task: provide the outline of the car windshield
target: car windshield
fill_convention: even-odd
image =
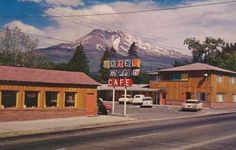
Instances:
[[[132,96],[128,95],[126,97],[129,98]],[[125,98],[125,97],[123,94],[121,98]]]
[[[186,103],[200,103],[197,101],[187,100]]]
[[[140,96],[135,96],[135,98],[140,98]]]
[[[144,101],[151,101],[151,98],[146,98],[144,99],[142,100]]]

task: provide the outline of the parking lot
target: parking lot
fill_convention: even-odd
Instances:
[[[212,114],[221,111],[226,111],[226,110],[220,109],[216,110],[217,109],[213,109],[205,108],[197,112],[189,111],[182,111],[180,106],[166,105],[153,105],[153,107],[151,108],[140,108],[140,106],[138,105],[127,104],[127,115],[125,116],[133,118],[141,119],[145,120],[146,119],[160,119],[171,118],[188,116],[199,115],[208,114]],[[124,105],[122,104],[118,104],[116,101],[115,106],[115,115],[123,115],[124,109]],[[108,103],[112,104],[112,102],[110,101],[106,103]],[[227,110],[228,111],[230,111],[231,110]]]

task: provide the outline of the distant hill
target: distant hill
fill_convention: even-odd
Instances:
[[[95,29],[83,37],[77,40],[73,43],[64,43],[53,46],[47,48],[39,49],[39,53],[48,56],[52,61],[57,62],[68,62],[71,58],[74,52],[76,46],[77,46],[81,43],[87,56],[89,61],[90,70],[95,73],[99,70],[100,60],[106,47],[114,47],[117,51],[118,55],[126,56],[129,48],[132,43],[135,42],[137,46],[138,55],[139,55],[142,61],[142,70],[147,71],[154,71],[160,68],[168,67],[172,65],[174,60],[178,60],[191,59],[191,57],[175,51],[162,48],[153,45],[149,43],[143,41],[137,37],[126,32],[115,30],[105,30]]]

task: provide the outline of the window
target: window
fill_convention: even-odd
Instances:
[[[230,79],[230,83],[233,84],[235,84],[235,77],[232,76]]]
[[[38,97],[38,92],[34,91],[26,91],[25,94],[25,103],[26,107],[34,107],[32,108],[37,107]]]
[[[46,92],[46,107],[56,107],[57,105],[57,97],[58,93],[56,92]]]
[[[17,92],[15,91],[2,91],[2,106],[3,104],[4,108],[8,108],[12,107],[12,108],[16,107],[16,96]]]
[[[218,83],[222,83],[222,75],[217,75],[217,81]]]
[[[181,74],[177,73],[173,75],[173,81],[177,81],[181,80]]]
[[[207,101],[207,97],[208,93],[200,92],[198,93],[197,94],[197,99],[201,101]]]
[[[234,94],[233,97],[233,102],[236,102],[236,94]]]
[[[66,92],[65,95],[65,107],[74,107],[75,101],[75,94],[77,93],[71,92]]]
[[[187,81],[188,79],[188,74],[187,73],[183,73],[182,75],[181,73],[181,80],[183,81]]]
[[[223,93],[220,93],[216,94],[216,101],[219,102],[223,102],[224,100],[224,94]]]
[[[166,81],[187,81],[188,79],[188,74],[186,73],[175,73],[173,74],[165,74],[161,75],[161,80]]]

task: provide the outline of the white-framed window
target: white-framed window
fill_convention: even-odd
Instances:
[[[200,92],[198,93],[197,94],[197,99],[201,101],[207,101],[208,93]]]
[[[234,94],[232,95],[233,99],[233,102],[236,102],[236,94]]]
[[[216,96],[216,101],[219,102],[223,102],[224,100],[224,94],[222,93],[217,93]]]
[[[233,76],[230,77],[230,82],[231,84],[235,84],[235,77]]]
[[[218,83],[222,83],[223,78],[222,75],[217,75],[217,81]]]

